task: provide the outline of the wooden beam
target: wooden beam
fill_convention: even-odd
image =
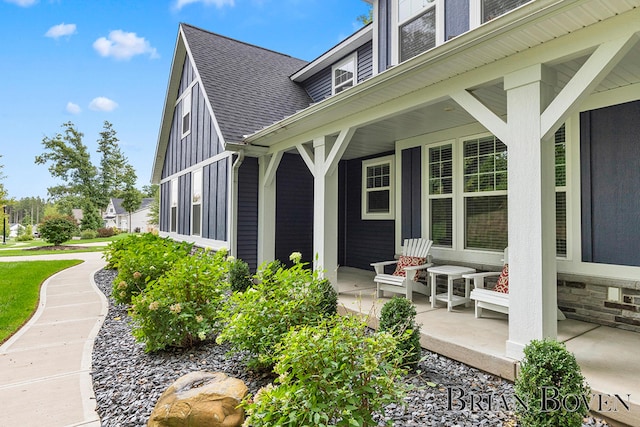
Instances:
[[[296,147],[298,151],[311,173],[315,176],[315,171],[314,154],[311,149],[307,146],[303,144],[297,144]]]
[[[358,128],[353,127],[349,127],[340,131],[339,135],[327,157],[325,164],[325,175],[329,176],[333,174],[337,168],[338,164],[350,142],[357,129]]]
[[[270,186],[273,182],[275,178],[277,169],[281,160],[283,155],[283,151],[279,151],[281,152],[274,153],[269,160],[267,168],[265,172],[264,183],[265,186]]]
[[[510,133],[507,123],[466,90],[463,90],[451,93],[451,98],[459,104],[463,108],[506,145],[508,145],[510,138]]]
[[[541,115],[541,132],[543,140],[549,139],[574,110],[601,82],[638,41],[636,33],[610,41],[601,44],[571,79]]]

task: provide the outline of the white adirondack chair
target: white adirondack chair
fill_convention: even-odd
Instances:
[[[419,239],[405,239],[402,251],[402,256],[397,260],[391,261],[375,262],[370,265],[374,267],[376,274],[374,280],[377,286],[377,296],[382,298],[384,291],[402,294],[411,302],[414,291],[426,295],[430,295],[430,288],[427,284],[417,281],[418,271],[425,270],[432,265],[429,254],[430,249],[433,243],[431,240],[418,238]],[[385,274],[384,267],[390,265],[397,264],[400,262],[400,268],[396,268],[395,274]],[[414,265],[418,259],[423,259],[422,263],[418,265]],[[410,260],[405,257],[411,257],[413,262],[406,262]]]
[[[503,271],[495,271],[493,272],[488,272],[467,274],[463,275],[464,279],[473,281],[473,289],[470,294],[470,299],[475,301],[475,318],[481,317],[483,309],[494,311],[506,314],[509,313],[509,292],[499,292],[486,287],[485,279],[489,277],[499,277]],[[508,247],[504,249],[503,265],[508,265]],[[557,308],[557,320],[565,320],[566,316]]]

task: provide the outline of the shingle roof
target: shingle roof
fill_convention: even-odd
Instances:
[[[243,137],[309,106],[312,101],[304,89],[288,77],[304,66],[306,62],[283,54],[235,40],[185,24],[181,24],[187,43],[224,138],[226,143],[242,141]]]
[[[116,216],[117,215],[123,215],[127,213],[124,207],[122,206],[123,200],[122,198],[111,198],[113,203]],[[135,211],[138,211],[146,208],[154,202],[154,198],[142,198],[140,207]]]

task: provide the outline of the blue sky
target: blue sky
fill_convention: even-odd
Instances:
[[[34,164],[34,157],[43,152],[42,139],[62,132],[62,124],[71,120],[84,135],[83,143],[89,148],[95,165],[99,160],[96,143],[105,120],[111,122],[118,135],[121,148],[137,172],[140,187],[149,181],[174,47],[180,21],[220,34],[307,60],[312,60],[358,29],[357,17],[367,12],[367,4],[361,0],[0,0],[0,95],[0,164],[4,165],[4,184],[11,198],[35,196],[47,197],[47,187],[57,184],[49,175],[47,166]]]

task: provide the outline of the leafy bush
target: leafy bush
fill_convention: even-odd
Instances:
[[[109,243],[105,249],[103,253],[103,257],[107,263],[106,269],[117,269],[120,261],[126,256],[127,251],[130,246],[138,242],[138,240],[141,236],[129,235],[123,239],[115,240]],[[149,237],[147,236],[142,236],[143,237]]]
[[[230,298],[223,311],[223,317],[227,322],[217,339],[219,343],[230,342],[235,353],[245,351],[248,366],[263,368],[271,367],[275,362],[277,355],[276,347],[290,328],[300,325],[314,325],[321,321],[326,315],[335,313],[336,306],[331,307],[331,302],[336,297],[335,292],[328,282],[319,278],[317,272],[306,269],[299,257],[295,257],[294,265],[288,269],[281,267],[281,263],[263,265],[257,275],[261,282],[243,292],[236,292]],[[279,266],[274,272],[275,265]]]
[[[94,230],[83,230],[80,235],[81,239],[88,240],[95,239],[97,236],[97,232]]]
[[[145,343],[145,351],[156,351],[170,346],[179,347],[189,347],[206,339],[216,326],[217,313],[229,288],[227,280],[228,265],[225,259],[226,251],[222,250],[213,254],[208,251],[180,259],[166,275],[151,283],[143,293],[133,297],[130,313],[133,321],[133,334],[138,342]]]
[[[151,234],[134,235],[126,239],[128,245],[122,252],[117,255],[118,275],[115,279],[112,294],[116,302],[130,304],[132,296],[142,293],[149,282],[156,280],[173,267],[176,262],[190,254],[193,245],[189,243],[176,242],[166,238],[161,238]]]
[[[34,239],[32,233],[27,233],[26,230],[23,234],[19,234],[15,239],[17,241],[30,241]]]
[[[318,325],[293,328],[282,340],[275,370],[279,376],[276,381],[278,385],[261,389],[253,400],[247,399],[243,402],[247,415],[247,424],[254,427],[275,426],[378,426],[373,417],[375,412],[380,412],[390,403],[402,404],[407,387],[399,379],[405,372],[399,367],[396,349],[397,339],[391,334],[384,332],[368,334],[364,321],[354,316],[335,316],[322,320]]]
[[[98,237],[105,238],[111,237],[117,234],[117,229],[116,229],[112,227],[102,227],[104,228],[99,228],[97,229],[97,233]]]
[[[232,259],[230,256],[229,261],[229,281],[231,286],[231,290],[235,292],[243,292],[253,285],[253,283],[250,272],[249,267],[247,263],[239,259]]]
[[[59,245],[71,239],[73,235],[77,230],[77,225],[75,220],[69,216],[57,216],[55,217],[46,217],[43,222],[39,226],[39,232],[41,236],[45,241],[54,245]]]
[[[408,368],[415,369],[417,366],[421,356],[420,333],[420,327],[415,324],[416,308],[409,300],[397,296],[385,303],[381,310],[379,325],[379,330],[388,332],[399,338],[398,351],[403,362]]]
[[[519,405],[516,411],[520,422],[524,426],[532,427],[543,426],[553,426],[580,427],[589,409],[584,402],[588,402],[590,391],[573,354],[566,350],[565,344],[552,340],[534,340],[524,348],[524,358],[522,362],[520,373],[516,380],[515,387],[516,394],[526,406]]]

